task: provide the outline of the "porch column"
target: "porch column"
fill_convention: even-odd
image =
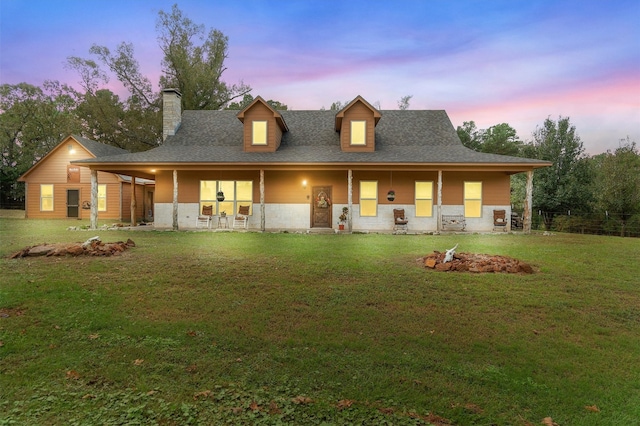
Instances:
[[[438,170],[437,204],[437,231],[440,232],[442,228],[442,170]]]
[[[348,220],[347,218],[348,226],[348,231],[352,233],[352,207],[353,203],[352,199],[353,191],[353,183],[352,185],[353,178],[353,174],[351,169],[349,169],[348,172]]]
[[[90,229],[94,230],[97,229],[98,213],[98,187],[97,170],[91,169],[90,176],[91,199],[90,210]]]
[[[264,195],[265,191],[264,178],[264,171],[262,168],[260,171],[260,227],[262,232],[266,231],[265,230],[265,204]]]
[[[130,208],[131,226],[136,226],[136,210],[137,204],[135,186],[135,179],[136,179],[134,175],[132,175],[131,178],[131,199]]]
[[[173,169],[173,220],[172,218],[173,225],[173,230],[179,230],[178,223],[178,175],[177,170]]]
[[[532,218],[532,202],[533,180],[533,170],[529,170],[527,173],[526,192],[526,196],[524,201],[523,226],[523,234],[531,234]]]

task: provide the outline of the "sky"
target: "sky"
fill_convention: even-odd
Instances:
[[[78,87],[79,75],[65,66],[68,56],[92,58],[88,51],[94,43],[114,50],[120,42],[132,43],[142,72],[156,85],[160,76],[162,55],[157,42],[156,22],[159,10],[169,12],[174,2],[194,23],[222,31],[230,41],[223,80],[229,84],[243,82],[253,88],[252,95],[279,101],[294,110],[329,108],[334,101],[348,102],[359,95],[382,109],[398,109],[398,100],[410,94],[410,109],[445,109],[455,127],[472,120],[480,130],[504,122],[516,129],[521,140],[531,141],[533,132],[549,118],[569,117],[589,155],[616,149],[626,137],[640,145],[640,0],[533,0],[523,1],[387,0],[329,0],[231,1],[181,0],[0,0],[0,84],[28,83],[40,87],[45,80],[55,80]],[[113,76],[108,87],[125,98],[126,94]]]

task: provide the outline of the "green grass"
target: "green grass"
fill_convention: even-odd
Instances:
[[[640,416],[640,240],[570,234],[397,236],[391,235],[327,235],[134,231],[66,231],[79,221],[47,221],[1,218],[0,223],[0,373],[0,424],[430,424],[440,417],[460,425],[539,425],[546,416],[561,425],[634,425]],[[512,256],[534,265],[536,275],[442,273],[420,268],[415,260],[434,250],[444,250],[459,242],[459,251]],[[83,241],[97,234],[105,241],[134,240],[138,246],[115,258],[7,258],[8,254],[37,243]]]

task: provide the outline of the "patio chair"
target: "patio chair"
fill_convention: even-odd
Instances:
[[[239,205],[238,212],[235,216],[233,220],[233,228],[241,228],[248,229],[248,220],[250,208],[249,204],[248,206]]]
[[[213,206],[211,205],[206,205],[202,207],[202,214],[198,215],[197,219],[196,228],[205,227],[210,229],[212,224]]]
[[[397,232],[397,231],[402,230],[406,233],[408,229],[408,220],[405,216],[405,214],[404,209],[395,209],[393,210],[394,216],[394,223],[393,230]]]
[[[505,231],[507,230],[507,226],[506,211],[504,210],[493,210],[494,230],[494,231],[499,230]]]

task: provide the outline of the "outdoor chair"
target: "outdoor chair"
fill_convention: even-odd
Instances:
[[[494,231],[499,230],[505,231],[507,230],[507,226],[506,211],[504,210],[493,210]]]
[[[198,215],[197,219],[196,228],[205,227],[210,229],[212,224],[213,206],[211,205],[206,205],[202,207],[202,214]]]
[[[394,223],[393,230],[396,231],[403,230],[405,233],[408,229],[408,220],[405,216],[405,214],[404,209],[395,209],[393,210],[394,216]]]
[[[245,206],[239,205],[238,212],[235,216],[233,220],[233,228],[241,228],[248,229],[248,221],[250,206]]]

